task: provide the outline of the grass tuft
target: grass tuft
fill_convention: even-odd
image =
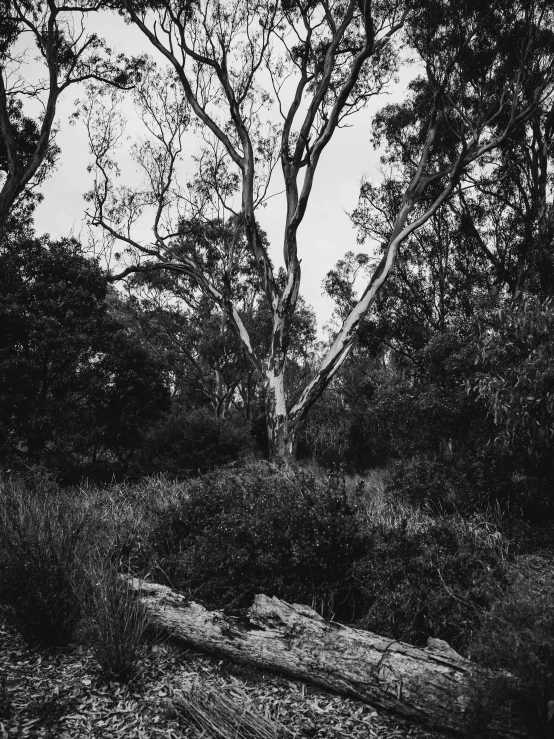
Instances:
[[[75,588],[78,553],[87,536],[88,517],[84,511],[75,506],[69,498],[36,475],[31,484],[22,478],[8,477],[0,478],[0,603],[6,616],[30,643],[42,646],[60,645],[70,640],[80,616],[80,603]]]
[[[98,551],[85,566],[86,593],[85,597],[87,629],[92,638],[92,649],[100,666],[102,676],[106,679],[122,682],[128,682],[136,676],[144,653],[146,636],[150,623],[147,612],[137,599],[135,594],[118,571],[116,565],[103,557]]]
[[[216,690],[204,682],[197,682],[188,693],[184,693],[172,702],[176,713],[195,727],[202,737],[213,739],[280,739],[286,739],[293,736],[279,721],[263,715],[253,704],[244,691],[233,685],[232,693],[226,694],[222,689]]]

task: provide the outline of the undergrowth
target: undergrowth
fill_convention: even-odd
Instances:
[[[105,679],[126,682],[132,679],[137,675],[145,649],[146,634],[149,630],[150,620],[147,612],[118,570],[115,564],[106,559],[97,550],[84,567],[84,587],[82,593],[82,598],[85,605],[85,626],[90,638],[92,648],[100,667],[101,674]]]
[[[509,585],[488,611],[482,615],[481,627],[475,634],[471,647],[471,658],[488,667],[507,670],[519,679],[519,696],[520,708],[526,716],[535,736],[554,736],[554,560],[543,556],[528,555],[517,558],[510,566],[508,575]]]
[[[75,587],[79,550],[85,544],[88,521],[86,513],[72,503],[68,496],[60,492],[47,476],[33,475],[28,479],[4,478],[0,479],[0,599],[5,615],[20,631],[29,642],[45,646],[65,644],[72,636],[80,616],[81,606]]]
[[[258,466],[237,472],[224,471],[190,481],[180,497],[159,513],[157,523],[151,533],[152,546],[156,553],[158,573],[165,581],[212,606],[242,607],[250,604],[255,593],[261,592],[312,606],[327,617],[351,617],[355,606],[352,596],[351,566],[365,552],[365,537],[360,524],[356,491],[350,492],[338,477],[317,478],[310,474],[286,474]]]
[[[505,526],[496,508],[464,515],[392,494],[386,471],[372,471],[364,480],[324,474],[317,470],[280,472],[260,463],[174,483],[160,476],[132,485],[120,484],[102,488],[85,486],[62,492],[46,475],[33,473],[24,478],[4,476],[0,481],[0,609],[33,644],[60,645],[85,634],[95,653],[105,679],[128,680],[138,674],[148,626],[146,616],[120,576],[126,573],[153,577],[212,607],[244,608],[258,592],[311,606],[327,618],[335,618],[389,637],[423,645],[430,636],[447,640],[454,649],[482,664],[511,671],[522,683],[521,697],[536,735],[547,734],[554,714],[554,570],[544,557],[514,558]],[[479,696],[480,705],[492,704],[494,696]]]

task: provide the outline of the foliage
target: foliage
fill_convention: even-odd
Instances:
[[[30,214],[37,199],[35,189],[42,184],[53,168],[59,150],[54,142],[56,109],[61,94],[71,86],[88,79],[95,79],[118,88],[125,88],[139,75],[142,67],[142,59],[127,60],[122,53],[115,57],[102,39],[95,34],[86,32],[86,9],[81,6],[60,6],[34,1],[2,0],[0,4],[0,58],[3,74],[0,84],[0,232],[13,224],[15,212],[25,210]],[[24,77],[29,67],[40,70],[39,75],[45,79],[45,84],[37,84],[33,77]],[[36,119],[28,118],[26,102],[31,109],[43,110]]]
[[[156,269],[154,264],[151,268],[132,276],[128,282],[136,309],[136,321],[142,333],[172,374],[176,394],[196,405],[210,401],[218,418],[222,418],[241,399],[240,405],[248,405],[249,398],[243,398],[246,384],[257,386],[252,380],[253,368],[224,311],[204,296],[187,274]],[[260,292],[259,277],[245,242],[243,226],[238,218],[231,217],[226,223],[217,218],[207,223],[181,221],[179,238],[172,249],[184,258],[195,258],[210,275],[222,293],[229,293],[256,343],[267,321],[263,310],[260,314]],[[266,250],[268,245],[264,233],[260,230]]]
[[[38,149],[41,132],[36,120],[28,117],[24,112],[23,101],[9,97],[6,113],[11,126],[11,131],[13,138],[13,145],[21,162],[28,163]],[[36,185],[40,185],[52,171],[59,153],[59,149],[51,139],[47,148],[46,147],[42,156],[42,162],[36,173],[34,187],[26,187],[20,195],[18,200],[11,204],[9,213],[2,213],[0,219],[5,221],[8,228],[17,227],[16,219],[24,213],[29,217],[33,212],[36,206],[42,199],[42,195],[35,189]],[[0,138],[0,172],[7,178],[10,172],[7,136],[3,135]]]
[[[392,458],[408,458],[417,454],[441,454],[465,448],[473,449],[487,442],[490,424],[482,418],[482,409],[464,391],[464,379],[474,374],[475,341],[471,325],[463,324],[435,335],[414,355],[409,366],[395,352],[384,362],[372,355],[372,350],[360,342],[339,379],[314,410],[315,417],[312,425],[308,422],[306,438],[322,462],[339,457],[344,465],[358,471],[385,464]],[[330,443],[320,452],[323,440]]]
[[[417,508],[436,514],[460,512],[466,514],[487,510],[499,503],[504,511],[520,512],[528,494],[528,490],[510,458],[495,454],[495,450],[485,448],[476,455],[462,454],[445,456],[421,455],[399,460],[390,465],[386,492],[395,500],[405,501]]]
[[[239,459],[249,446],[248,430],[242,418],[233,417],[223,420],[215,419],[212,409],[204,407],[187,409],[174,405],[172,411],[163,417],[144,434],[141,453],[137,463],[143,473],[152,474],[162,473],[175,478],[197,473],[199,470],[206,471]]]
[[[0,280],[3,296],[0,312],[0,412],[0,448],[7,464],[41,463],[57,470],[68,482],[84,474],[99,475],[103,467],[110,478],[114,471],[123,471],[128,457],[139,444],[141,427],[154,420],[167,406],[168,398],[161,367],[127,328],[119,301],[109,293],[105,279],[97,263],[86,258],[79,244],[73,240],[49,242],[45,239],[29,239],[8,245],[0,254]]]
[[[424,646],[428,637],[440,637],[460,652],[467,653],[469,638],[478,621],[479,609],[488,609],[497,593],[504,574],[503,553],[494,529],[478,519],[466,526],[454,517],[438,519],[416,529],[408,529],[407,518],[395,527],[378,525],[371,529],[369,553],[354,565],[355,585],[363,592],[369,605],[359,623],[363,627],[380,634],[420,646]]]
[[[480,663],[496,669],[507,669],[520,680],[520,699],[534,731],[533,736],[551,736],[552,722],[554,711],[554,566],[552,560],[535,555],[527,555],[518,559],[510,569],[510,584],[504,595],[495,602],[490,610],[482,615],[480,627],[474,635],[471,646],[471,656]]]
[[[285,475],[264,467],[253,468],[238,472],[222,471],[204,476],[187,484],[180,500],[160,513],[158,524],[152,534],[152,544],[158,554],[158,567],[169,583],[214,606],[230,605],[243,606],[250,603],[255,593],[261,592],[295,602],[303,602],[328,615],[351,616],[356,604],[350,581],[350,566],[364,553],[365,541],[357,514],[356,496],[348,493],[344,481],[334,475],[320,480],[307,473]]]
[[[75,588],[78,550],[86,538],[87,517],[83,511],[73,506],[69,498],[61,494],[47,477],[39,474],[31,477],[28,485],[25,479],[4,476],[0,481],[0,600],[6,615],[30,642],[42,645],[59,644],[67,641],[72,635],[80,615],[80,603]]]
[[[510,449],[523,447],[531,458],[551,457],[554,450],[554,305],[551,299],[541,300],[531,295],[524,295],[521,299],[501,306],[490,317],[479,341],[479,375],[471,388],[485,404],[499,432],[497,440]]]

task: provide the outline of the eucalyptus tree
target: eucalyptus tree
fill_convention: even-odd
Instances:
[[[63,473],[75,473],[88,467],[93,475],[105,464],[107,469],[123,469],[140,444],[141,432],[167,409],[169,398],[163,368],[125,320],[124,307],[105,281],[105,275],[96,262],[87,258],[81,245],[72,238],[54,242],[45,237],[14,244],[0,252],[0,455],[4,464],[50,464]]]
[[[199,394],[210,403],[217,419],[225,419],[231,407],[243,393],[239,392],[244,382],[251,388],[254,369],[242,349],[242,343],[230,329],[225,313],[199,289],[196,283],[178,271],[156,269],[157,264],[147,263],[140,272],[132,272],[126,282],[128,291],[139,308],[136,314],[141,331],[172,372],[176,395],[193,381]],[[195,260],[227,294],[239,311],[255,344],[261,339],[265,331],[257,325],[263,312],[260,300],[258,276],[240,224],[233,219],[223,222],[217,220],[207,223],[182,223],[182,234],[174,244],[175,252]]]
[[[86,29],[86,17],[103,6],[103,0],[73,0],[70,4],[54,0],[0,0],[0,229],[4,229],[11,209],[18,203],[30,205],[36,198],[36,188],[42,183],[55,162],[59,150],[55,144],[56,112],[59,98],[67,89],[85,81],[100,80],[122,89],[127,88],[140,66],[140,60],[129,61],[122,55],[114,56],[103,40]]]
[[[269,442],[272,458],[284,461],[292,452],[298,429],[351,350],[359,326],[391,272],[400,245],[450,200],[463,174],[474,169],[534,114],[552,86],[551,5],[530,0],[484,4],[446,0],[348,0],[341,2],[290,0],[280,3],[257,0],[154,1],[119,0],[120,12],[136,27],[173,70],[173,88],[179,91],[186,109],[212,143],[206,177],[214,176],[214,190],[222,205],[240,216],[272,317],[267,356],[258,355],[240,313],[195,260],[174,254],[175,228],[167,217],[174,193],[175,159],[185,114],[170,109],[170,125],[159,125],[149,204],[154,206],[153,239],[132,235],[128,225],[138,221],[135,197],[114,196],[106,171],[97,183],[93,221],[141,255],[189,275],[226,313],[251,362],[264,379]],[[340,125],[374,96],[380,95],[397,72],[396,38],[423,73],[412,86],[404,117],[383,115],[382,125],[391,135],[408,174],[381,257],[309,382],[294,400],[286,398],[285,373],[291,326],[299,295],[301,275],[299,229],[305,217],[321,157]],[[261,238],[255,214],[267,197],[269,180],[276,165],[282,168],[286,204],[283,215],[283,253],[286,278],[281,286]],[[238,189],[238,206],[230,201],[229,183]],[[306,252],[317,256],[317,246],[308,243]]]
[[[467,237],[486,259],[499,282],[505,285],[509,294],[513,296],[523,291],[551,295],[554,291],[554,234],[553,179],[552,166],[554,155],[554,96],[549,95],[529,119],[497,152],[486,173],[469,179],[460,187],[451,205],[465,227]]]

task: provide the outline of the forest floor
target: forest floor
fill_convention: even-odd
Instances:
[[[89,647],[77,646],[63,650],[31,650],[12,628],[0,620],[0,739],[22,738],[73,739],[96,737],[103,739],[193,739],[218,736],[200,731],[174,709],[174,701],[196,685],[205,685],[227,696],[238,706],[248,704],[272,722],[286,727],[288,736],[297,739],[441,739],[444,735],[413,724],[355,700],[331,694],[315,687],[274,674],[211,657],[170,643],[159,643],[149,647],[137,676],[128,686],[100,679],[94,656]]]

